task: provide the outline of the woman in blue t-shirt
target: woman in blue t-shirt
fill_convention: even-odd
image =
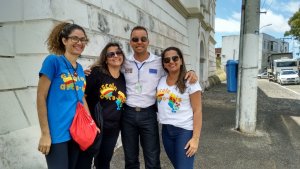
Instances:
[[[37,108],[41,131],[41,136],[39,141],[38,150],[46,156],[47,165],[49,169],[74,169],[76,165],[79,152],[79,146],[72,139],[70,135],[69,129],[75,114],[76,105],[78,100],[83,103],[87,111],[88,107],[84,97],[84,93],[86,84],[85,77],[82,66],[77,61],[77,60],[83,51],[88,41],[85,31],[81,26],[74,24],[63,22],[54,27],[47,40],[47,44],[49,52],[54,53],[47,56],[43,63],[42,67],[39,73],[39,80],[37,92]]]

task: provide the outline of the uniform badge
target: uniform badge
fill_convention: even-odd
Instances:
[[[151,69],[150,67],[149,72],[151,74],[157,74],[157,69]]]

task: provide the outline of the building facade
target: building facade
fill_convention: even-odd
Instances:
[[[268,67],[268,58],[271,54],[278,53],[287,53],[289,50],[289,43],[284,41],[283,39],[277,39],[274,37],[265,33],[261,33],[260,35],[259,33],[259,44],[258,53],[253,53],[253,57],[258,57],[258,72],[260,73],[266,71],[267,65]],[[238,35],[232,35],[228,36],[223,36],[222,39],[221,63],[223,67],[226,67],[227,60],[238,60],[239,58],[239,40],[240,36]]]
[[[221,69],[222,68],[221,63],[221,56],[222,52],[221,54],[222,48],[215,48],[216,63],[216,65],[217,69]]]
[[[119,42],[127,55],[132,52],[129,43],[129,38],[131,30],[134,26],[139,25],[145,26],[148,29],[150,42],[149,50],[155,54],[159,55],[164,48],[171,46],[179,47],[183,51],[188,69],[193,69],[199,77],[199,79],[204,86],[209,85],[208,81],[208,77],[214,75],[216,67],[214,49],[215,42],[214,37],[214,25],[216,0],[108,0],[13,0],[1,0],[0,5],[0,71],[1,75],[0,82],[0,101],[1,105],[0,114],[0,134],[24,128],[38,124],[35,100],[36,100],[36,88],[38,80],[38,73],[44,59],[48,54],[47,48],[45,42],[53,26],[58,22],[71,20],[75,23],[81,25],[86,31],[90,40],[79,62],[85,67],[91,64],[99,55],[101,50],[107,43],[112,41]]]

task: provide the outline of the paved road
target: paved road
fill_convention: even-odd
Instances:
[[[258,80],[259,89],[258,87],[257,131],[254,135],[249,135],[238,132],[232,129],[235,125],[235,94],[227,93],[225,84],[218,85],[203,94],[203,127],[201,139],[201,146],[199,151],[196,156],[195,168],[208,169],[299,169],[300,163],[300,123],[295,123],[300,114],[300,100],[297,94],[285,89],[275,83],[271,83],[266,80]],[[113,161],[112,168],[115,169],[123,168],[124,164],[122,147],[116,151]],[[163,169],[170,169],[172,168],[162,146],[161,161]],[[140,167],[143,169],[143,161]]]
[[[277,83],[275,83],[273,84],[279,85],[283,88],[287,89],[299,95],[300,97],[300,85],[299,84],[295,85],[294,84],[290,85],[281,85]]]
[[[299,168],[300,160],[299,156],[300,150],[300,129],[299,125],[300,107],[300,94],[294,91],[299,91],[300,85],[292,85],[280,86],[280,85],[261,80],[258,84],[259,84],[258,110],[259,114],[258,113],[259,126],[268,133],[271,143],[272,147],[271,151],[277,156],[272,157],[275,161],[275,167],[280,168]]]

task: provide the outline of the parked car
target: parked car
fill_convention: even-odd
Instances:
[[[282,85],[285,84],[300,84],[300,81],[299,76],[297,72],[292,70],[285,70],[281,71],[278,75],[277,80],[278,83]]]
[[[258,79],[268,79],[268,72],[264,72],[259,74],[257,76]]]

